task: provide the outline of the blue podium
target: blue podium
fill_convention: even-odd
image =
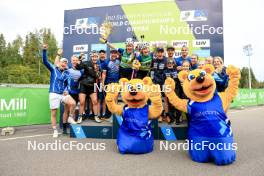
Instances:
[[[83,138],[88,138],[109,139],[116,139],[118,131],[119,128],[122,123],[122,117],[116,115],[112,115],[111,119],[110,119],[101,123],[97,123],[92,120],[85,120],[82,124],[74,125],[70,125],[70,137],[82,139]],[[154,137],[154,139],[159,140],[183,140],[187,138],[187,122],[185,121],[179,125],[169,125],[166,123],[160,123],[159,124],[157,120],[152,120],[152,124],[151,124]]]

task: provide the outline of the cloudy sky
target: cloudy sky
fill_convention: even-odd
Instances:
[[[64,10],[73,9],[95,7],[102,5],[102,4],[106,6],[111,5],[144,2],[151,2],[155,0],[107,0],[102,0],[98,1],[94,0],[55,0],[7,0],[0,0],[0,33],[3,33],[7,41],[12,41],[18,33],[23,37],[30,31],[32,31],[36,28],[46,27],[51,29],[61,44],[62,39]],[[264,4],[263,0],[223,0],[224,20],[224,34],[225,56],[225,65],[232,64],[242,67],[248,65],[248,59],[243,52],[243,46],[250,43],[253,47],[253,55],[251,58],[251,65],[258,80],[264,81],[264,59],[262,59],[264,50],[264,46],[261,41],[264,41],[264,21],[261,16]]]

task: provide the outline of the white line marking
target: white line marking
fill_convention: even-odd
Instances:
[[[26,136],[16,137],[10,138],[0,139],[0,141],[6,141],[20,139],[30,138],[39,137],[48,136],[52,136],[52,134],[40,134],[38,135]],[[261,109],[263,109],[263,107],[257,107],[259,108],[250,109],[246,109],[234,111],[228,112],[230,114],[240,113],[244,111],[253,111]],[[59,134],[61,134],[60,132]]]
[[[16,137],[10,138],[0,139],[0,141],[5,141],[19,139],[31,138],[38,137],[48,136],[52,136],[54,134],[39,134],[39,135],[25,136],[20,137]],[[61,134],[60,132],[59,134]]]

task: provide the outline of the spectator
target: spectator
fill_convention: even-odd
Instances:
[[[78,104],[79,100],[79,95],[80,91],[79,86],[79,79],[80,79],[82,75],[82,71],[76,69],[76,67],[79,61],[79,58],[77,56],[73,55],[71,59],[71,67],[68,71],[71,79],[71,83],[70,84],[71,88],[69,92],[70,96],[75,100],[76,105]],[[67,115],[68,111],[67,106],[64,106],[64,116]],[[81,123],[78,121],[77,119],[77,123]]]
[[[183,46],[181,50],[181,56],[175,59],[175,60],[177,67],[176,67],[178,72],[180,72],[182,69],[182,65],[184,61],[188,61],[191,65],[191,59],[188,55],[188,48],[185,46]]]
[[[106,61],[102,66],[102,70],[105,70],[106,72],[105,85],[112,83],[118,83],[120,77],[119,75],[119,71],[120,61],[117,59],[118,55],[118,51],[116,49],[112,49],[110,52],[110,58],[106,60]]]
[[[164,85],[165,79],[166,78],[165,75],[166,64],[167,60],[165,56],[164,55],[164,49],[162,48],[157,48],[156,51],[157,58],[155,59],[153,59],[151,69],[151,77],[153,81],[154,84],[159,84],[162,91],[162,87]],[[165,115],[161,115],[159,119],[159,122],[163,122],[161,121],[166,120],[164,116]],[[167,107],[168,103],[167,99],[164,99],[164,106]],[[168,113],[167,108],[165,108],[165,113]],[[165,97],[165,96],[164,92],[162,92],[162,96]]]
[[[213,65],[215,69],[215,73],[214,71],[213,76],[215,80],[216,84],[216,88],[218,92],[224,92],[228,85],[228,79],[229,79],[227,74],[226,73],[226,68],[223,64],[223,61],[221,57],[217,56],[213,58]]]
[[[85,117],[86,98],[88,97],[91,99],[92,107],[94,114],[94,118],[97,123],[101,123],[101,119],[98,116],[98,103],[97,94],[94,89],[94,86],[99,78],[99,67],[97,63],[98,59],[98,53],[96,52],[91,52],[90,54],[90,58],[87,62],[82,60],[77,64],[76,69],[85,71],[81,78],[80,83],[80,92],[79,96],[80,104],[80,108],[78,120],[81,124],[83,118]]]
[[[207,57],[205,60],[205,64],[213,64],[213,57],[211,56]]]
[[[191,57],[191,66],[190,70],[194,70],[198,68],[198,64],[199,58],[197,54],[192,54]]]
[[[118,52],[120,59],[120,78],[125,78],[129,79],[131,78],[132,70],[132,62],[134,58],[134,44],[132,40],[128,39],[125,44],[126,46],[126,48],[125,49],[121,48],[115,48],[113,45],[108,42],[107,43],[108,46],[112,49],[116,49]]]
[[[178,96],[183,93],[180,91],[182,91],[180,82],[178,78],[178,74],[176,69],[176,65],[174,59],[168,59],[167,62],[167,67],[165,71],[165,74],[166,78],[171,77],[175,82],[175,92]],[[181,123],[180,122],[181,112],[173,107],[173,106],[168,100],[168,109],[166,114],[166,118],[168,123],[171,124],[175,122],[176,122],[177,125]],[[166,97],[165,97],[166,99],[168,98]]]
[[[149,48],[149,44],[147,43],[143,43],[142,45],[141,43],[140,50],[140,54],[137,58],[141,65],[141,67],[140,67],[137,75],[139,76],[137,77],[141,79],[145,77],[149,74],[151,66],[151,65],[153,58],[153,53],[150,53]]]
[[[199,60],[198,64],[198,68],[201,69],[202,69],[205,64],[205,61],[203,60]]]
[[[182,63],[181,70],[184,70],[189,72],[190,70],[190,62],[188,60],[184,60]]]
[[[99,53],[99,60],[101,75],[101,76],[100,82],[102,87],[103,89],[105,85],[106,71],[107,71],[104,67],[104,66],[106,62],[106,51],[104,50],[100,50]],[[106,116],[106,107],[107,109],[105,102],[105,93],[102,89],[102,91],[98,92],[99,106],[99,110],[101,119],[105,118]]]
[[[173,59],[174,61],[175,57],[174,59],[175,48],[172,46],[168,46],[167,49],[167,55],[168,55],[167,59],[170,60],[168,59]]]
[[[63,121],[63,133],[67,133],[66,129],[67,125],[67,122],[72,124],[76,124],[76,123],[73,118],[74,111],[76,106],[75,102],[69,94],[70,88],[70,78],[69,73],[67,69],[68,60],[65,58],[58,59],[61,57],[62,51],[62,50],[57,51],[57,56],[55,61],[55,65],[51,64],[48,60],[47,53],[47,49],[48,47],[45,43],[43,46],[43,62],[44,64],[50,72],[50,80],[49,97],[49,101],[51,112],[51,120],[53,131],[53,138],[57,138],[59,134],[56,125],[56,116],[57,110],[60,106],[61,102],[65,103],[70,112],[70,116],[64,116]]]

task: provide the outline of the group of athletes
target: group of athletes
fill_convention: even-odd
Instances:
[[[201,68],[206,64],[212,64],[216,70],[213,76],[215,79],[218,91],[224,91],[227,86],[228,80],[222,58],[220,57],[209,57],[204,60],[200,60],[197,54],[188,55],[188,47],[184,46],[181,49],[181,57],[175,57],[175,48],[172,46],[162,47],[158,47],[151,53],[149,43],[145,42],[135,46],[133,40],[127,40],[125,44],[125,48],[117,48],[112,44],[106,41],[107,46],[110,47],[110,53],[108,58],[105,50],[93,51],[89,54],[89,58],[87,60],[82,52],[79,56],[73,55],[70,60],[71,64],[67,59],[62,57],[63,52],[62,49],[58,49],[54,64],[50,63],[47,56],[47,51],[48,47],[45,43],[43,46],[43,62],[50,72],[49,102],[51,111],[51,121],[53,130],[53,137],[58,137],[58,131],[56,125],[56,112],[62,102],[64,104],[63,123],[63,134],[67,134],[67,123],[73,124],[80,123],[88,117],[99,123],[110,118],[111,114],[106,105],[104,99],[106,92],[95,90],[95,84],[103,86],[112,83],[118,83],[120,78],[125,78],[130,79],[137,78],[141,79],[146,76],[150,76],[154,84],[163,85],[167,77],[173,78],[176,83],[175,93],[181,98],[187,98],[184,93],[179,79],[178,78],[178,73],[183,70],[189,71],[194,69]],[[174,108],[168,101],[162,92],[164,103],[164,111],[159,118],[159,122],[165,121],[170,124],[174,123],[179,124],[182,122],[182,113]],[[136,62],[139,62],[141,66],[136,68],[132,65]],[[79,113],[75,113],[76,106],[79,102]]]

